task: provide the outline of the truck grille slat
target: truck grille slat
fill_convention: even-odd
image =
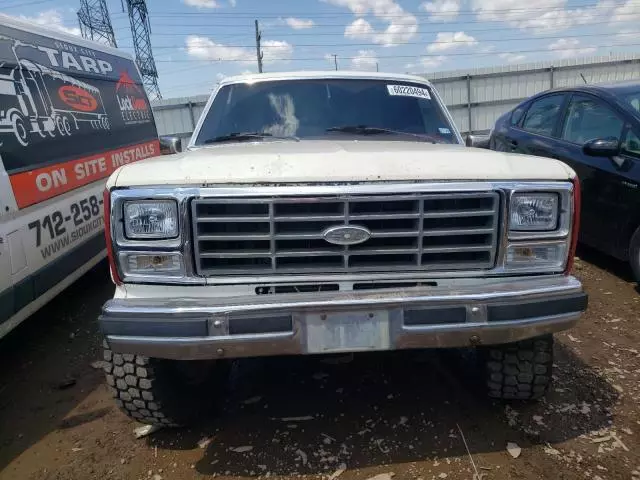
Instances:
[[[196,272],[202,276],[259,274],[385,272],[394,270],[405,271],[427,271],[469,269],[488,269],[493,267],[497,250],[500,202],[498,191],[453,193],[380,195],[339,195],[310,198],[292,196],[268,198],[199,198],[191,201]],[[362,243],[346,246],[329,243],[323,236],[327,228],[346,225],[367,228],[371,233],[370,238]]]

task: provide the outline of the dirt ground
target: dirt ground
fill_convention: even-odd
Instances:
[[[135,439],[133,430],[137,425],[115,409],[103,381],[103,373],[90,365],[102,357],[96,319],[101,305],[112,293],[105,264],[97,267],[0,343],[0,479],[122,479],[261,478],[390,479],[430,480],[435,479],[640,479],[640,296],[626,266],[584,249],[575,269],[590,295],[590,308],[577,328],[556,337],[555,383],[545,401],[531,404],[493,402],[484,397],[473,371],[457,352],[433,351],[356,356],[349,364],[331,364],[316,358],[282,358],[237,361],[217,413],[192,430],[162,430],[142,439]],[[516,459],[507,452],[508,442],[515,443],[522,451]]]

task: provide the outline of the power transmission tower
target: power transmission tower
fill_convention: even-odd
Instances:
[[[80,8],[77,13],[78,21],[82,36],[84,38],[99,42],[113,47],[117,47],[116,41],[109,14],[105,0],[80,0]]]
[[[263,73],[263,63],[262,65],[263,57],[263,53],[261,49],[261,33],[259,29],[259,24],[258,20],[255,20],[255,28],[256,48],[258,68],[259,73]]]
[[[133,40],[134,49],[137,63],[141,73],[144,86],[151,100],[160,99],[162,98],[158,84],[158,74],[152,52],[150,36],[150,25],[147,7],[145,0],[126,0]]]

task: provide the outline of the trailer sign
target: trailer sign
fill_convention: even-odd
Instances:
[[[119,165],[160,154],[151,110],[138,71],[130,58],[65,42],[6,26],[0,26],[0,159],[9,177],[18,208],[24,208],[109,176]]]
[[[104,224],[104,193],[106,177],[123,165],[160,154],[157,133],[151,109],[134,58],[124,52],[77,37],[0,14],[0,273],[0,339],[12,329],[105,257]]]

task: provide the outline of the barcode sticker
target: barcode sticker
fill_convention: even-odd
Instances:
[[[406,96],[426,99],[430,101],[431,97],[429,91],[425,88],[416,87],[404,85],[387,85],[389,95],[398,96]]]

